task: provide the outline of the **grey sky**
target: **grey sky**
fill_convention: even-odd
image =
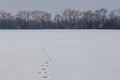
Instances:
[[[83,11],[84,10],[93,10],[101,8],[106,8],[111,10],[112,9],[120,8],[120,4],[119,6],[120,0],[0,0],[0,9],[12,12],[15,12],[21,10],[43,10],[48,11],[54,13],[60,12],[62,10],[66,8],[69,8],[81,10]]]

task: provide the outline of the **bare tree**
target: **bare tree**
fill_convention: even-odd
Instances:
[[[26,21],[30,20],[30,11],[24,11],[26,10],[22,11],[19,11],[15,16],[15,17]]]
[[[5,20],[13,19],[12,18],[12,14],[4,11],[5,10],[1,10],[0,13],[0,19]]]

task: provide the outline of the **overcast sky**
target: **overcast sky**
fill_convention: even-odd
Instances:
[[[101,8],[106,8],[111,10],[112,9],[120,8],[120,0],[0,0],[0,8],[1,10],[5,10],[11,12],[15,12],[21,10],[43,10],[48,11],[52,13],[56,13],[61,11],[62,10],[66,8],[69,8],[81,10],[83,11],[84,10],[93,10]]]

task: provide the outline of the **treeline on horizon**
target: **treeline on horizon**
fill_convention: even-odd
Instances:
[[[25,10],[17,12],[14,16],[12,13],[7,12],[3,10],[0,11],[0,29],[120,29],[120,9],[108,10],[104,8],[100,8],[102,9],[91,11],[93,10],[83,11],[81,13],[81,11],[73,9],[66,9],[59,13],[54,15],[54,16],[50,13],[49,12],[36,10],[32,11],[25,11]]]

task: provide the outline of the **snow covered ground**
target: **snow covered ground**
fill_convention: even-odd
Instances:
[[[0,31],[0,80],[120,80],[120,76],[119,78],[120,72],[120,31],[114,31],[116,30],[111,31],[101,30],[71,30],[73,31],[67,30],[62,30],[64,31],[59,30],[55,31],[55,30],[40,30],[33,31],[35,30],[27,31],[19,31],[13,30],[11,31]],[[42,77],[43,75],[41,66],[45,65],[45,61],[49,56],[51,59],[51,61],[49,61],[49,66],[47,69],[47,73],[48,79],[43,79]]]

